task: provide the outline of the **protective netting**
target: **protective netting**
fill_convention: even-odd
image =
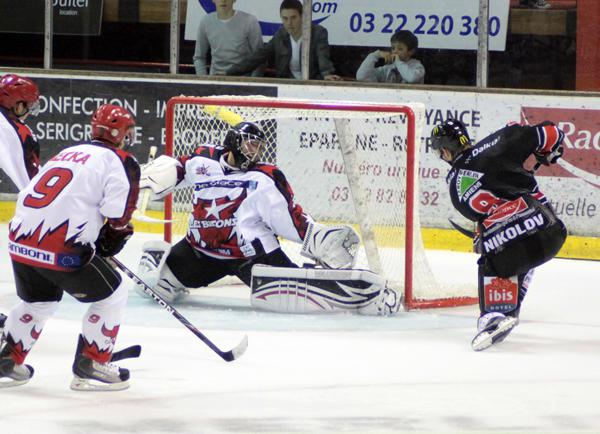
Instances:
[[[221,144],[229,127],[243,120],[257,122],[265,132],[268,144],[263,156],[264,161],[275,164],[282,170],[294,190],[295,200],[317,221],[327,224],[351,223],[361,236],[362,246],[358,255],[357,267],[370,269],[384,275],[391,287],[404,291],[406,278],[405,269],[413,271],[412,298],[430,300],[463,296],[458,288],[443,288],[435,282],[425,256],[419,228],[418,200],[413,200],[414,213],[407,209],[407,197],[416,197],[409,192],[418,192],[418,141],[414,160],[408,161],[408,125],[412,123],[413,137],[420,138],[424,117],[424,107],[420,104],[393,105],[389,104],[349,103],[270,99],[262,97],[219,96],[214,98],[178,98],[171,101],[169,108],[172,126],[167,125],[167,153],[171,147],[173,157],[191,154],[199,144]],[[172,201],[173,218],[177,220],[171,229],[173,240],[184,237],[187,229],[187,215],[192,209],[192,191],[188,188],[175,190]],[[282,240],[283,249],[298,265],[306,261],[299,255],[300,245]],[[413,225],[413,242],[407,253],[406,233]],[[402,110],[414,114],[408,116]]]

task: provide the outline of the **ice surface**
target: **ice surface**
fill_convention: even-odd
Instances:
[[[85,306],[66,296],[26,361],[37,369],[34,378],[25,386],[0,390],[0,433],[103,433],[408,433],[423,432],[466,433],[600,433],[600,262],[555,260],[537,269],[521,315],[521,323],[503,344],[478,354],[472,351],[469,344],[475,332],[476,306],[405,313],[393,318],[373,318],[350,315],[313,316],[283,315],[253,311],[249,306],[248,289],[239,286],[198,291],[177,308],[224,351],[233,347],[248,333],[250,347],[241,359],[227,364],[163,309],[131,292],[125,323],[121,327],[117,347],[142,344],[142,358],[119,362],[131,370],[131,388],[121,392],[74,392],[69,389],[72,358]],[[475,275],[474,255],[427,252],[437,272],[451,279]],[[0,312],[7,312],[17,300],[6,250],[6,226],[0,226]],[[150,235],[136,235],[119,257],[135,271],[141,242]]]

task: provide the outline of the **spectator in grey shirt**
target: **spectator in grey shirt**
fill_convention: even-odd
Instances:
[[[195,52],[193,58],[197,75],[207,75],[207,55],[210,49],[211,54],[210,75],[223,75],[229,67],[240,60],[245,58],[263,47],[262,34],[257,18],[253,15],[233,9],[234,0],[213,0],[217,11],[204,16],[199,25],[196,42]],[[251,75],[261,75],[262,67],[253,70]]]

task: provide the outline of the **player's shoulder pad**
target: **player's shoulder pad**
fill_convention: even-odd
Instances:
[[[276,166],[272,164],[259,162],[252,167],[249,171],[258,172],[263,173],[274,180],[281,179],[285,180],[285,177],[282,171]]]
[[[191,156],[198,156],[207,158],[215,160],[219,160],[220,156],[224,153],[224,149],[221,145],[213,145],[208,144],[202,145],[197,147]]]

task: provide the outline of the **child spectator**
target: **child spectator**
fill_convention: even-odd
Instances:
[[[359,81],[395,83],[413,83],[420,84],[424,83],[425,68],[419,60],[413,58],[416,52],[418,45],[418,39],[413,33],[407,30],[402,30],[393,34],[391,38],[391,51],[378,50],[369,54],[362,63],[357,71],[356,78]],[[379,59],[383,59],[384,65],[379,67],[375,67]]]

